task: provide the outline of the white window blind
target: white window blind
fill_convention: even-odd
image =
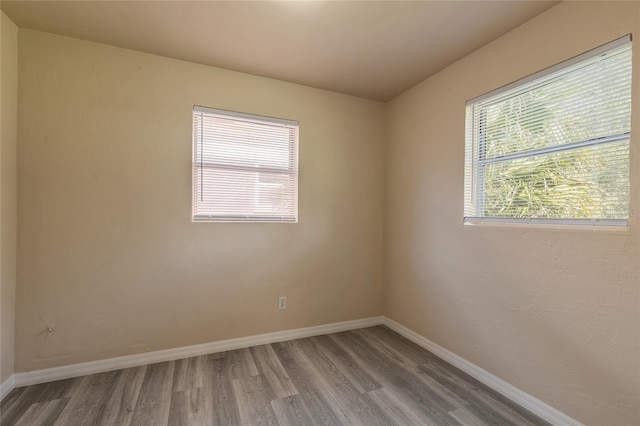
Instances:
[[[513,222],[582,225],[627,225],[630,192],[629,177],[629,148],[631,117],[631,39],[627,36],[548,69],[467,102],[466,114],[465,187],[464,217],[466,223],[483,222]]]
[[[193,221],[250,221],[297,222],[298,174],[298,123],[294,121],[205,108],[196,106],[193,111]]]

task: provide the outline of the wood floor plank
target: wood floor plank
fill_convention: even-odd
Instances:
[[[83,382],[83,377],[74,378],[56,381],[43,384],[44,387],[41,394],[38,398],[39,402],[43,402],[60,399],[71,398],[80,384]]]
[[[368,394],[373,401],[386,413],[388,417],[393,419],[395,425],[405,425],[410,426],[414,425],[437,426],[437,424],[425,416],[414,410],[393,393],[384,388],[369,391]]]
[[[98,423],[109,425],[118,425],[125,426],[130,424],[133,418],[133,414],[139,395],[147,368],[147,366],[126,369],[121,371],[113,389],[109,394],[103,409],[98,419]]]
[[[301,400],[307,408],[313,415],[317,422],[316,424],[327,425],[340,425],[348,422],[345,416],[341,412],[333,410],[327,400],[325,395],[321,392],[314,380],[312,374],[307,370],[306,366],[293,357],[292,352],[293,341],[271,344],[274,350],[299,393]]]
[[[174,392],[172,395],[169,416],[169,425],[205,425],[214,424],[212,419],[214,418],[213,397],[211,393],[211,386],[205,386],[196,388],[189,388],[182,391]]]
[[[427,374],[424,374],[417,363],[431,362],[432,358],[430,353],[419,347],[414,348],[410,346],[414,343],[407,340],[403,341],[401,337],[394,333],[389,335],[384,331],[388,328],[380,326],[367,329],[355,330],[354,333],[362,336],[373,345],[386,351],[394,354],[394,356],[404,367],[408,371],[428,388],[428,393],[436,396],[445,401],[453,407],[467,405],[467,401],[454,390],[444,385]]]
[[[392,346],[384,345],[384,341],[380,341],[380,335],[370,329],[360,329],[358,330],[354,330],[349,333],[352,335],[361,337],[369,341],[371,345],[376,347],[377,350],[394,362],[408,366],[415,366],[425,361],[415,362],[408,357],[407,354],[402,351],[398,350]]]
[[[24,413],[34,404],[60,399],[69,398],[77,387],[85,379],[81,377],[34,385],[15,389],[2,401],[0,408],[0,424],[4,426],[8,426],[16,424]]]
[[[519,425],[534,424],[540,420],[533,416],[528,416],[528,411],[524,416],[518,413],[520,407],[508,401],[506,406],[500,402],[501,396],[458,369],[384,326],[380,326],[354,332],[368,337],[388,350],[394,352],[404,365],[419,378],[430,386],[434,392],[451,401],[455,399],[458,403],[452,403],[465,409],[452,418],[457,418],[464,415],[468,418],[473,418],[476,423],[480,422],[504,425],[514,424]],[[455,380],[442,380],[446,377]],[[423,364],[415,365],[422,360]]]
[[[417,378],[400,363],[389,357],[387,352],[380,351],[374,346],[370,344],[361,336],[353,332],[337,333],[331,336],[334,340],[343,346],[346,350],[351,351],[365,363],[376,375],[383,385],[391,390],[402,394],[406,403],[410,406],[421,410],[422,414],[438,425],[459,426],[461,424],[447,413],[456,408],[438,395],[434,395],[424,383]]]
[[[453,366],[445,366],[431,363],[418,366],[425,376],[441,383],[443,387],[449,389],[461,398],[465,402],[464,407],[466,412],[489,424],[499,424],[528,425],[537,423],[537,418],[520,414],[513,403],[506,405],[497,398],[494,392],[470,377],[466,381],[458,374],[463,373],[452,370]]]
[[[439,394],[444,394],[449,398],[456,398],[464,409],[467,417],[472,416],[480,421],[491,424],[535,424],[539,419],[484,385],[465,373],[432,354],[404,337],[383,326],[379,326],[356,331],[357,333],[366,335],[395,353],[406,364],[417,365],[415,370],[411,369],[422,379],[438,390]],[[440,386],[436,386],[434,382],[439,382]]]
[[[222,360],[226,374],[233,380],[257,375],[259,374],[258,370],[249,348],[245,348],[241,349],[209,355],[211,357]]]
[[[486,410],[484,404],[478,401],[489,397],[487,395],[483,395],[482,390],[476,387],[465,387],[464,384],[452,379],[450,370],[448,368],[429,363],[418,366],[418,370],[422,372],[424,376],[443,384],[441,385],[454,393],[464,402],[461,406],[465,408],[464,413],[453,416],[457,418],[464,414],[464,418],[471,417],[481,419],[485,422],[491,424],[513,424],[512,419],[505,418],[497,413],[494,409]],[[523,425],[528,423],[523,420]]]
[[[449,413],[450,415],[458,420],[458,421],[466,426],[487,426],[493,424],[497,423],[488,423],[479,418],[472,412],[465,408],[458,408]]]
[[[172,392],[177,392],[204,386],[203,385],[203,369],[201,365],[203,361],[203,357],[200,356],[194,357],[177,360],[175,362],[173,382]]]
[[[258,426],[267,425],[274,426],[279,424],[272,407],[270,403],[272,399],[271,394],[266,381],[262,375],[258,375],[239,379],[233,380],[233,386],[240,414],[241,424],[246,425],[254,425]]]
[[[394,358],[409,372],[418,379],[429,389],[429,393],[436,395],[443,401],[445,401],[454,407],[466,405],[466,401],[452,389],[442,385],[442,383],[423,373],[418,367],[426,362],[431,362],[431,355],[421,347],[416,350],[409,345],[413,342],[400,340],[398,334],[390,335],[385,334],[386,327],[381,326],[368,329],[355,330],[354,334],[362,336],[372,345],[388,353],[392,353]]]
[[[359,392],[334,364],[328,359],[311,339],[299,339],[294,342],[295,351],[294,356],[298,357],[300,362],[305,363],[314,376],[317,385],[333,406],[333,411],[341,411],[351,424],[378,425],[388,425],[393,423],[392,419],[388,418],[383,411],[373,404],[368,395]]]
[[[352,383],[361,393],[367,392],[383,387],[374,377],[365,371],[357,360],[342,348],[334,341],[325,335],[311,338],[323,352],[340,370]]]
[[[85,376],[73,393],[69,401],[55,423],[55,425],[62,426],[97,424],[106,402],[109,396],[109,392],[112,386],[123,370],[119,370],[87,376]]]
[[[374,345],[388,353],[399,362],[405,365],[412,366],[416,366],[431,361],[430,353],[419,347],[412,342],[403,338],[384,326],[378,326],[369,328],[354,330],[354,333],[362,336],[369,340]]]
[[[11,408],[12,405],[17,401],[18,401],[22,394],[33,386],[27,386],[15,388],[7,395],[0,402],[0,413]]]
[[[162,426],[167,424],[169,414],[173,376],[175,363],[173,362],[163,362],[147,366],[141,388],[135,406],[131,424],[136,425]]]
[[[271,405],[278,421],[282,425],[295,425],[304,426],[322,424],[316,420],[312,413],[308,409],[302,397],[299,394],[271,401]]]
[[[33,404],[25,413],[16,424],[16,426],[46,426],[53,425],[63,411],[70,399],[71,398],[65,398],[63,399],[51,400],[39,403]]]
[[[251,348],[251,353],[256,364],[257,370],[265,379],[275,394],[275,398],[282,398],[295,395],[298,393],[287,373],[270,345],[262,345]]]
[[[237,365],[236,361],[231,361],[227,358],[229,353],[225,353],[221,358],[218,354],[203,356],[203,387],[209,389],[205,390],[210,393],[212,402],[212,417],[210,425],[236,425],[240,424],[240,420],[238,408],[232,384],[232,376],[238,376],[239,372],[230,370],[230,366]]]
[[[25,398],[25,392],[34,393],[32,386],[27,387],[21,387],[13,390],[4,398],[0,404],[0,425],[15,425],[19,419],[29,408],[35,401],[33,396],[29,398],[32,401],[28,403],[23,402]]]

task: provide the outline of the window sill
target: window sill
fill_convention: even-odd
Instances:
[[[510,228],[550,230],[577,231],[602,232],[623,235],[629,235],[629,226],[595,225],[575,225],[528,223],[492,222],[482,222],[464,221],[464,228]]]
[[[191,222],[194,223],[256,223],[289,224],[294,224],[298,223],[298,219],[285,219],[263,218],[227,218],[205,217],[193,218],[192,216]]]

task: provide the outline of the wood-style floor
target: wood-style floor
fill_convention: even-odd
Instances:
[[[20,425],[154,425],[475,425],[547,425],[543,421],[432,354],[383,326],[370,328],[149,365],[15,389],[1,402],[1,426]]]

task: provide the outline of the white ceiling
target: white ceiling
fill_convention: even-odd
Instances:
[[[2,0],[2,10],[20,27],[54,33],[194,62],[287,81],[377,100],[386,101],[554,5],[556,1],[214,1],[16,1]]]

